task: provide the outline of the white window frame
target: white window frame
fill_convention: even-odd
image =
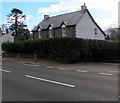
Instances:
[[[62,26],[62,36],[67,36],[66,25],[64,23]]]
[[[41,34],[40,31],[41,33],[41,28],[38,29],[38,34],[39,38],[41,38]]]
[[[53,29],[51,25],[49,28],[49,37],[53,37]]]

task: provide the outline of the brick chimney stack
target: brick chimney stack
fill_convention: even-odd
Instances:
[[[85,4],[81,6],[81,12],[83,13],[87,8],[86,4],[84,3]]]
[[[44,20],[47,20],[49,17],[49,15],[44,15]]]

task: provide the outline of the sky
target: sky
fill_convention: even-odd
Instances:
[[[1,0],[0,5],[0,14],[2,14],[2,16],[0,16],[0,24],[6,23],[7,19],[7,17],[6,15],[10,14],[12,9],[15,8],[19,9],[24,12],[23,13],[25,16],[26,14],[26,23],[28,26],[29,30],[31,30],[38,24],[43,20],[44,16],[44,14],[49,14],[47,15],[53,16],[62,14],[75,11],[81,10],[81,5],[83,5],[85,1],[87,7],[94,19],[103,30],[105,30],[111,27],[117,27],[118,23],[118,4],[119,0]]]

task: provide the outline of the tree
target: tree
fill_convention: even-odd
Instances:
[[[108,29],[109,35],[109,39],[112,40],[119,40],[120,42],[120,27],[118,28],[110,28]]]
[[[10,11],[12,12],[8,15],[7,14],[7,18],[8,22],[7,20],[9,27],[9,29],[12,33],[14,37],[15,35],[15,38],[17,38],[15,41],[17,40],[18,42],[20,36],[21,38],[22,34],[24,37],[29,30],[27,28],[27,25],[25,24],[26,16],[22,14],[24,13],[20,10],[15,8],[14,9]],[[28,31],[27,32],[25,32],[27,30],[28,30]],[[24,40],[23,38],[22,40]]]

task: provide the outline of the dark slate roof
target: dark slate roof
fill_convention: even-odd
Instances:
[[[80,19],[84,13],[83,13],[80,11],[75,11],[77,12],[73,12],[60,15],[56,16],[50,17],[46,20],[41,21],[32,31],[36,31],[39,27],[42,27],[42,29],[46,29],[50,26],[48,25],[53,25],[53,29],[54,28],[60,27],[63,22],[67,23],[67,26],[74,25],[78,24],[77,23]]]
[[[67,25],[67,26],[76,25],[78,22],[82,17],[86,10],[86,13],[87,11],[92,20],[95,24],[100,30],[103,34],[105,37],[106,35],[103,31],[94,20],[88,9],[87,9],[83,12],[79,11],[81,10],[74,12],[64,14],[51,17],[47,18],[49,19],[43,20],[31,31],[37,31],[39,27],[42,29],[46,29],[50,26],[48,25],[52,25],[54,29],[55,28],[60,27],[61,26],[63,22],[68,24]]]

